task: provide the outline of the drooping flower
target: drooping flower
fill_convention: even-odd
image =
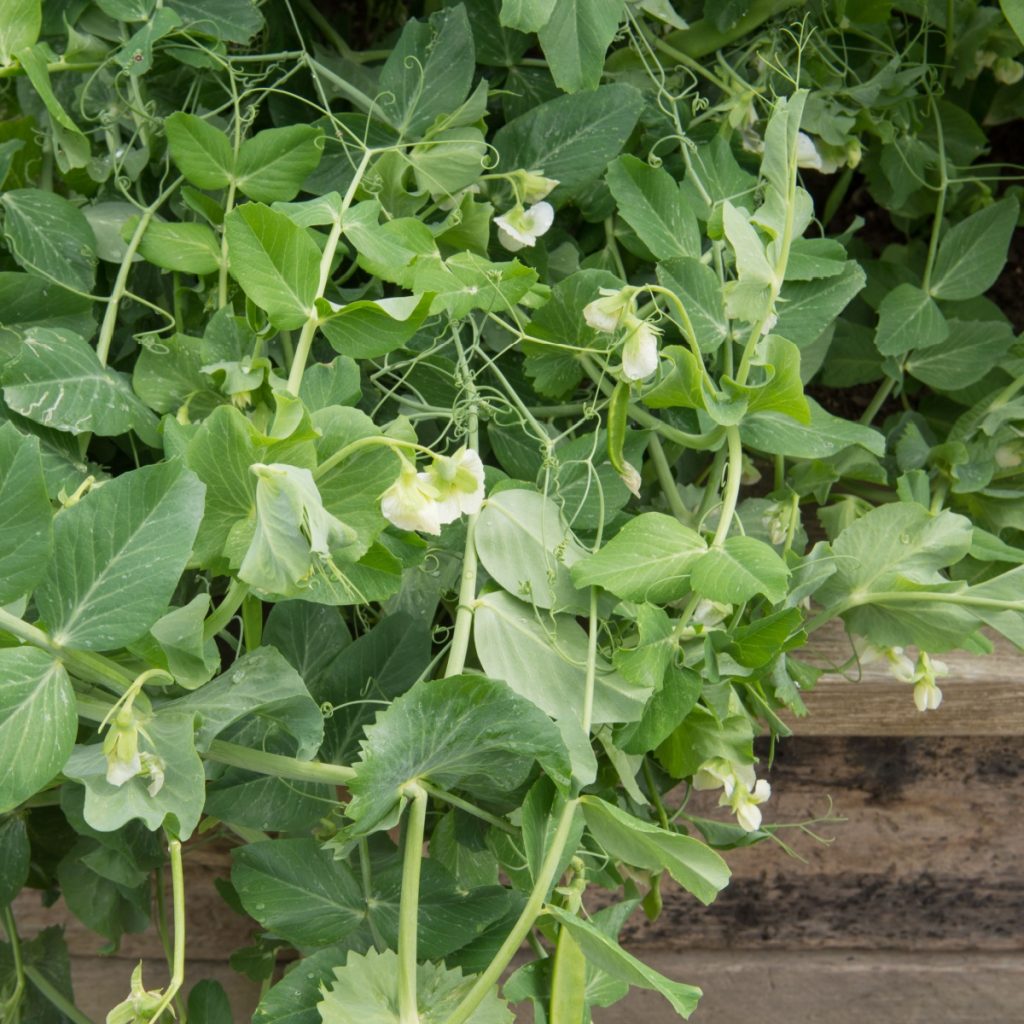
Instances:
[[[432,485],[426,473],[418,473],[415,466],[402,456],[402,466],[398,479],[381,495],[381,512],[387,520],[400,529],[436,535],[440,534],[441,521],[437,490]]]
[[[551,204],[543,201],[534,204],[526,210],[520,203],[496,218],[494,222],[498,228],[498,240],[511,253],[526,247],[533,247],[537,239],[549,230],[554,220],[554,209]]]
[[[758,805],[765,802],[770,798],[771,790],[770,784],[765,779],[759,779],[751,789],[743,785],[735,787],[728,803],[737,819],[737,823],[747,832],[754,832],[760,828],[762,821],[762,813]]]
[[[943,694],[936,682],[937,678],[948,676],[949,672],[948,666],[944,662],[931,658],[926,652],[921,651],[918,656],[915,674],[913,679],[914,685],[914,702],[919,711],[935,710],[941,705]]]
[[[635,291],[631,288],[627,287],[620,289],[599,288],[599,298],[592,301],[584,307],[583,313],[586,323],[594,329],[606,333],[613,333],[626,322],[627,318],[635,314]]]
[[[757,831],[761,827],[762,816],[759,806],[770,798],[771,792],[770,784],[765,779],[757,780],[753,766],[734,763],[725,758],[714,758],[704,762],[693,776],[693,787],[698,790],[724,789],[717,805],[729,808],[735,814],[740,827],[749,832]]]
[[[140,724],[130,702],[118,709],[103,740],[102,751],[107,762],[106,779],[109,784],[119,787],[142,772],[142,765],[139,748]]]
[[[622,372],[625,379],[632,381],[643,380],[655,373],[659,363],[658,348],[659,332],[648,322],[632,316],[626,326],[629,331],[622,350]]]

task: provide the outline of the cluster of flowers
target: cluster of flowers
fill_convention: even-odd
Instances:
[[[400,529],[438,535],[442,525],[452,522],[463,514],[474,514],[480,510],[484,496],[484,468],[478,452],[463,446],[451,457],[435,456],[429,470],[417,472],[416,465],[400,454],[402,465],[398,480],[381,496],[381,512],[388,521]]]
[[[729,807],[741,828],[748,832],[755,832],[761,827],[762,815],[759,805],[766,802],[771,794],[770,784],[764,779],[756,779],[753,766],[734,763],[724,758],[713,758],[703,763],[693,777],[693,785],[696,790],[711,790],[722,788],[723,792],[719,800],[719,807]]]
[[[915,662],[904,651],[902,647],[881,647],[868,643],[857,643],[858,657],[863,665],[883,659],[887,662],[888,671],[899,682],[914,684],[913,698],[917,709],[922,712],[937,709],[942,701],[942,692],[935,680],[949,675],[948,666],[940,660],[931,658],[927,652],[920,651]]]
[[[637,314],[636,289],[628,286],[618,290],[600,288],[600,297],[587,305],[583,312],[587,324],[594,329],[603,333],[613,334],[624,331],[624,340],[622,352],[622,376],[629,381],[639,381],[651,376],[657,369],[659,360],[658,347],[659,330]]]

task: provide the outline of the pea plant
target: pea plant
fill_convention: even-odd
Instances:
[[[233,1020],[222,988],[188,977],[188,854],[213,840],[232,850],[222,898],[253,921],[256,939],[230,962],[261,986],[258,1024],[500,1024],[529,1001],[536,1021],[579,1024],[637,987],[656,991],[684,1018],[697,1007],[700,988],[659,974],[620,946],[619,933],[634,912],[656,918],[670,884],[708,905],[728,883],[727,850],[813,830],[813,823],[773,821],[767,772],[820,674],[882,658],[920,711],[940,714],[943,651],[988,652],[997,633],[1024,647],[1024,349],[1009,317],[984,294],[998,281],[1020,213],[1014,163],[992,141],[1023,109],[1024,4],[974,2],[669,3],[664,0],[439,3],[342,5],[296,0],[7,0],[0,11],[0,900],[0,1020],[81,1024],[59,929],[19,936],[14,899],[26,885],[56,899],[108,944],[154,925],[165,941],[169,983],[152,988],[155,965],[140,963],[108,1023]],[[827,667],[802,650],[820,628],[848,634],[849,660]]]

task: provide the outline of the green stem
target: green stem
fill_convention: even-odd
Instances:
[[[728,468],[720,518],[711,547],[721,547],[730,530],[737,503],[741,483],[742,467],[742,447],[739,428],[734,426],[726,428],[726,435],[728,447]]]
[[[2,916],[4,928],[11,948],[15,975],[15,986],[11,994],[0,1007],[10,1011],[14,1020],[20,1020],[19,1009],[25,987],[25,974],[19,935],[10,905],[6,905],[3,909]]]
[[[340,449],[318,465],[314,473],[314,478],[320,478],[325,475],[346,459],[364,449],[375,447],[388,447],[400,453],[404,450],[418,452],[433,457],[435,453],[430,448],[416,443],[404,441],[382,435],[374,435],[356,440]]]
[[[346,786],[357,774],[352,767],[309,761],[301,761],[292,757],[263,752],[220,740],[214,740],[204,756],[208,760],[266,775],[298,781],[305,781],[336,786]]]
[[[222,308],[228,304],[228,246],[226,230],[226,225],[222,230],[220,262],[218,270],[218,308]],[[229,183],[225,203],[225,219],[233,208],[236,191],[236,183],[233,177]]]
[[[684,523],[689,522],[689,513],[679,493],[677,485],[660,440],[656,435],[652,435],[648,443],[648,450],[651,454],[662,491],[673,514],[679,520]]]
[[[102,66],[102,62],[67,63],[60,60],[46,64],[46,70],[47,74],[66,72],[79,73],[84,73],[96,70]],[[18,63],[14,63],[0,69],[0,79],[26,74],[25,69]]]
[[[485,971],[480,974],[472,987],[452,1014],[445,1020],[443,1024],[466,1024],[476,1009],[499,980],[503,972],[517,952],[541,913],[568,840],[578,800],[574,799],[566,802],[560,815],[552,841],[541,866],[534,886],[518,919]]]
[[[184,982],[185,976],[185,895],[180,841],[175,839],[168,842],[171,867],[174,934],[173,968],[170,980],[162,998],[150,1017],[153,1024],[157,1024],[161,1015],[169,1006]]]
[[[656,784],[650,764],[649,759],[645,756],[643,760],[642,767],[643,775],[659,818],[662,828],[669,832],[670,824],[666,810],[659,790]]]
[[[417,1000],[417,948],[419,895],[426,813],[428,797],[427,791],[415,782],[405,786],[404,793],[411,801],[405,833],[398,934],[398,996],[399,1024],[419,1024]]]
[[[23,641],[48,652],[59,658],[62,652],[59,646],[53,642],[45,632],[15,616],[0,607],[0,630],[7,632]]]
[[[206,619],[204,625],[204,639],[211,639],[226,627],[243,603],[249,592],[249,585],[236,578],[232,578],[227,590],[219,605]]]
[[[367,837],[361,837],[358,841],[360,871],[364,900],[368,907],[374,897],[372,883],[372,867]],[[385,952],[388,948],[387,944],[380,934],[376,921],[376,915],[367,914],[367,921],[375,949],[379,952]]]
[[[861,425],[870,425],[879,410],[891,393],[896,383],[895,379],[888,377],[882,381],[860,419]]]
[[[127,291],[127,281],[135,254],[150,223],[159,208],[176,189],[184,179],[179,177],[158,195],[152,204],[144,209],[124,253],[112,291],[108,299],[96,346],[97,355],[101,364],[106,365],[117,319],[120,303]]]
[[[928,254],[922,280],[922,290],[926,293],[930,292],[931,275],[934,267],[941,230],[948,185],[948,180],[943,130],[937,106],[933,104],[933,113],[935,122],[937,139],[937,148],[939,163],[939,189],[929,242]]]
[[[509,834],[518,835],[518,830],[506,821],[480,808],[466,800],[429,783],[424,780],[420,780],[420,784],[428,794],[449,804]]]
[[[243,626],[243,632],[246,651],[250,652],[259,647],[262,641],[263,619],[263,606],[261,601],[252,594],[246,594],[242,604]]]
[[[478,512],[467,516],[467,527],[457,609],[452,639],[445,671],[445,677],[460,674],[464,671],[472,630],[478,566],[475,545],[475,534]],[[470,413],[469,437],[470,445],[475,451],[479,445],[477,413],[474,407]]]
[[[53,986],[51,982],[33,965],[25,965],[24,970],[25,976],[42,996],[74,1024],[93,1024],[92,1020],[82,1012],[69,1000]]]

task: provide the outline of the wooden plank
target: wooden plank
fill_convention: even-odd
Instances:
[[[773,784],[772,798],[763,808],[766,822],[800,822],[824,814],[831,797],[835,813],[847,822],[817,829],[835,842],[823,847],[794,829],[783,834],[806,863],[801,863],[770,842],[724,854],[734,872],[731,884],[711,907],[703,908],[691,895],[666,887],[662,918],[652,924],[635,915],[626,929],[630,942],[643,947],[703,949],[801,949],[831,947],[1009,951],[1024,949],[1024,879],[1019,864],[1024,845],[1024,820],[1014,812],[1024,774],[1024,748],[1010,739],[946,738],[792,738],[780,744],[772,770],[758,768]],[[697,793],[686,806],[689,812],[728,821],[727,813],[715,807],[715,793]],[[681,788],[668,801],[674,807],[686,796]]]
[[[949,665],[950,676],[940,681],[944,701],[937,711],[918,713],[912,698],[912,686],[895,681],[881,662],[858,667],[855,662],[844,675],[831,671],[804,697],[810,714],[806,717],[782,716],[799,736],[1024,736],[1024,655],[1002,637],[991,636],[996,649],[989,656],[954,652],[938,656]],[[793,654],[818,667],[827,669],[841,667],[854,655],[850,640],[838,621],[814,633],[813,643]]]

